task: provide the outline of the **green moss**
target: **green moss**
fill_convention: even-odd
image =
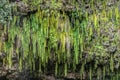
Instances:
[[[20,26],[16,24],[20,17],[16,16],[13,17],[13,20],[9,28],[8,33],[8,37],[9,35],[8,41],[4,42],[4,50],[3,50],[7,55],[7,59],[9,67],[13,66],[12,65],[12,55],[15,48],[16,50],[15,51],[19,60],[19,66],[20,72],[24,66],[24,61],[26,64],[25,68],[30,68],[32,72],[33,71],[37,70],[36,68],[36,59],[40,59],[37,62],[39,64],[39,68],[38,71],[41,72],[45,73],[47,69],[48,65],[53,64],[54,72],[55,76],[61,75],[66,76],[70,72],[78,72],[79,69],[80,71],[81,79],[85,73],[89,75],[89,79],[92,80],[93,77],[95,72],[99,80],[103,72],[103,76],[105,77],[106,73],[109,73],[114,72],[114,65],[115,67],[114,61],[115,61],[114,57],[110,56],[112,54],[108,52],[107,52],[106,48],[103,44],[103,42],[110,40],[109,35],[105,35],[110,33],[109,32],[109,27],[106,23],[110,24],[110,23],[114,24],[110,19],[114,17],[117,24],[118,26],[119,16],[119,12],[118,8],[115,8],[115,13],[113,13],[111,9],[107,11],[104,9],[98,14],[99,11],[94,11],[92,15],[87,12],[83,12],[78,8],[78,4],[76,3],[77,10],[70,13],[68,13],[72,16],[67,16],[67,12],[63,11],[55,10],[42,10],[38,7],[38,12],[35,13],[30,15],[29,18],[24,18],[23,21],[23,27],[18,27]],[[57,8],[61,3],[60,4],[53,0],[51,4]],[[16,35],[19,40],[19,44],[18,46],[17,44],[16,49],[14,45],[16,43],[15,41]],[[93,0],[90,2],[90,6],[91,4],[93,10],[95,9],[94,2],[95,4],[94,0]],[[116,45],[117,41],[119,40],[115,40],[109,45]],[[35,1],[30,4],[38,5],[37,4],[36,0]],[[104,58],[108,58],[107,61],[109,62],[105,62]],[[103,5],[105,9],[106,8],[105,3]],[[7,26],[6,25],[5,30],[6,31],[7,30]],[[84,18],[84,20],[82,16],[86,16]],[[103,28],[104,32],[101,32]],[[100,67],[98,66],[103,65]],[[88,73],[85,72],[88,71]],[[112,15],[114,14],[115,16]]]

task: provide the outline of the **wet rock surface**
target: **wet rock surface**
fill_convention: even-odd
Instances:
[[[120,33],[119,29],[115,29],[113,24],[110,23],[109,25],[109,23],[104,25],[109,26],[106,28],[101,27],[101,32],[100,34],[102,38],[101,40],[102,46],[101,44],[99,48],[97,47],[98,54],[99,52],[99,51],[103,50],[103,54],[105,55],[101,57],[102,54],[99,55],[98,56],[96,51],[93,55],[92,53],[92,58],[93,59],[88,59],[88,64],[93,61],[91,60],[94,59],[95,59],[97,64],[97,62],[101,65],[105,65],[109,63],[110,55],[114,55],[115,57],[115,61],[116,61],[114,65],[115,69],[118,69],[119,67],[119,63],[120,53],[118,53],[120,47],[119,45],[115,45],[116,43],[119,44],[120,39],[119,35]],[[32,79],[39,80],[43,80],[41,79],[50,80],[75,80],[80,78],[79,74],[75,73],[68,73],[66,77],[64,77],[60,78],[60,79],[53,75],[41,74],[40,75],[40,76],[36,78],[36,76],[32,76],[33,74],[37,74],[35,73],[30,73],[30,70],[23,70],[23,72],[19,72],[18,69],[18,60],[15,55],[12,59],[14,64],[12,67],[13,68],[8,68],[8,66],[3,63],[6,55],[2,52],[0,52],[0,79],[5,80],[34,80]],[[28,15],[28,13],[34,11],[36,12],[38,10],[35,8],[31,9],[30,5],[19,0],[12,0],[10,1],[14,3],[10,3],[13,4],[15,4],[18,8],[18,15]],[[53,7],[53,5],[49,4],[51,2],[40,3],[41,5],[40,4],[41,9],[56,9],[61,10],[63,6],[64,3],[65,5],[63,10],[68,11],[75,10],[75,6],[63,0],[64,1],[58,4],[61,5],[56,7],[58,8]],[[86,3],[85,9],[89,12],[87,13],[92,14],[93,11],[90,9],[89,0],[86,0],[85,5]],[[118,1],[116,0],[112,0],[109,2],[107,2],[107,6],[111,6],[110,7],[116,3]],[[83,56],[86,60],[89,57],[87,56],[91,56],[91,54],[88,53],[90,52],[85,51],[87,52],[82,52],[85,53]],[[98,36],[98,35],[95,31],[94,34],[92,35],[93,43]],[[102,8],[101,4],[96,4],[97,9],[101,10]],[[83,73],[83,79],[86,80],[87,78],[87,71],[84,75]],[[3,25],[0,25],[0,30],[3,30]],[[80,7],[82,5],[80,1],[81,0],[78,0]],[[117,35],[118,41],[116,42],[115,40]],[[105,49],[100,49],[101,47],[101,46]],[[103,39],[103,37],[106,37],[106,39]],[[0,37],[1,35],[1,31],[0,32]],[[96,76],[94,79],[96,80]],[[100,44],[95,43],[98,45]],[[93,46],[95,46],[94,44]]]

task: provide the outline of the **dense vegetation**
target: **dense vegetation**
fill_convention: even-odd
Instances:
[[[100,80],[101,79],[105,80],[109,76],[113,76],[109,79],[118,80],[120,76],[119,72],[120,56],[120,45],[119,47],[120,39],[119,35],[120,33],[120,20],[119,1],[114,2],[114,5],[110,6],[112,5],[108,4],[115,0],[108,1],[110,0],[106,0],[103,1],[99,0],[83,0],[79,1],[71,0],[66,1],[64,0],[54,0],[50,1],[36,0],[31,1],[27,0],[19,1],[14,4],[13,5],[14,1],[0,0],[2,1],[6,1],[4,6],[0,5],[0,18],[1,24],[5,26],[1,33],[0,48],[0,52],[6,56],[2,60],[4,65],[8,65],[7,68],[12,68],[14,63],[13,59],[14,57],[18,61],[19,71],[23,72],[22,71],[30,68],[30,72],[37,72],[34,75],[38,77],[42,74],[48,74],[50,73],[57,77],[66,77],[70,73],[74,73],[76,79],[88,79],[93,80],[93,78]],[[6,5],[11,6],[6,9]],[[6,17],[10,17],[6,19]]]

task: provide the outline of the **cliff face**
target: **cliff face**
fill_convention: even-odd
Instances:
[[[119,17],[120,19],[119,10],[119,1],[117,0],[102,1],[98,0],[99,1],[89,0],[33,0],[8,0],[10,1],[4,0],[0,0],[0,4],[5,3],[2,5],[0,5],[0,63],[0,76],[1,78],[10,79],[14,78],[15,79],[29,79],[36,78],[51,80],[55,80],[56,78],[69,79],[98,79],[109,79],[111,76],[116,78],[119,73],[120,56],[119,51],[120,47],[119,45],[120,39],[119,35],[120,31],[119,22],[120,22]]]

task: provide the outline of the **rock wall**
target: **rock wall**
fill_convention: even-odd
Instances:
[[[81,78],[85,80],[88,79],[98,79],[108,78],[116,76],[116,73],[119,73],[119,62],[120,64],[119,57],[119,39],[120,41],[119,32],[119,1],[115,0],[95,2],[93,2],[86,0],[84,2],[71,0],[67,1],[63,0],[55,1],[44,1],[39,0],[39,2],[30,1],[30,2],[27,1],[25,2],[21,0],[10,0],[11,12],[12,15],[10,15],[12,17],[11,21],[8,19],[3,21],[8,21],[7,25],[1,22],[0,27],[0,73],[1,73],[0,77],[3,78],[12,80],[13,79],[30,79],[37,78],[49,80],[64,79],[79,79]],[[37,34],[41,35],[42,31],[46,38],[40,41],[46,41],[43,46],[47,44],[45,50],[49,52],[49,45],[50,47],[50,54],[46,54],[46,56],[42,57],[35,57],[34,54],[34,49],[37,54],[37,48],[39,48],[35,46],[40,46],[39,42],[35,42],[40,38],[36,38]],[[26,47],[27,42],[26,39],[31,42],[27,44],[29,44],[31,52],[29,52],[36,58],[31,58],[29,55],[24,59],[19,56],[23,56],[24,51],[27,51],[28,47]],[[6,52],[5,46],[7,43],[9,48],[9,44],[13,44],[14,47],[12,47],[14,50],[11,56],[11,48]],[[38,64],[42,64],[42,72],[38,72]],[[38,27],[36,26],[40,25],[44,26],[45,28]],[[39,33],[38,29],[41,29],[41,33]],[[56,50],[56,43],[58,47],[58,50]],[[61,52],[61,56],[59,58],[59,52]],[[44,58],[48,59],[44,63]],[[36,66],[30,65],[35,63]],[[12,68],[10,66],[12,60]],[[26,63],[30,64],[27,67]],[[22,66],[22,71],[19,71]],[[43,48],[39,50],[41,50],[44,52]],[[48,55],[49,59],[45,57]],[[59,67],[58,71],[55,69]],[[4,8],[0,8],[1,11]],[[67,51],[64,53],[64,49]],[[8,10],[4,11],[7,13]],[[27,26],[32,26],[31,28]],[[4,15],[7,16],[8,18],[8,15]],[[78,55],[79,57],[75,56]],[[32,73],[31,69],[33,70]],[[80,75],[79,70],[81,73]],[[26,50],[23,49],[26,48]],[[68,68],[65,67],[68,66]],[[59,73],[56,72],[61,72]]]

